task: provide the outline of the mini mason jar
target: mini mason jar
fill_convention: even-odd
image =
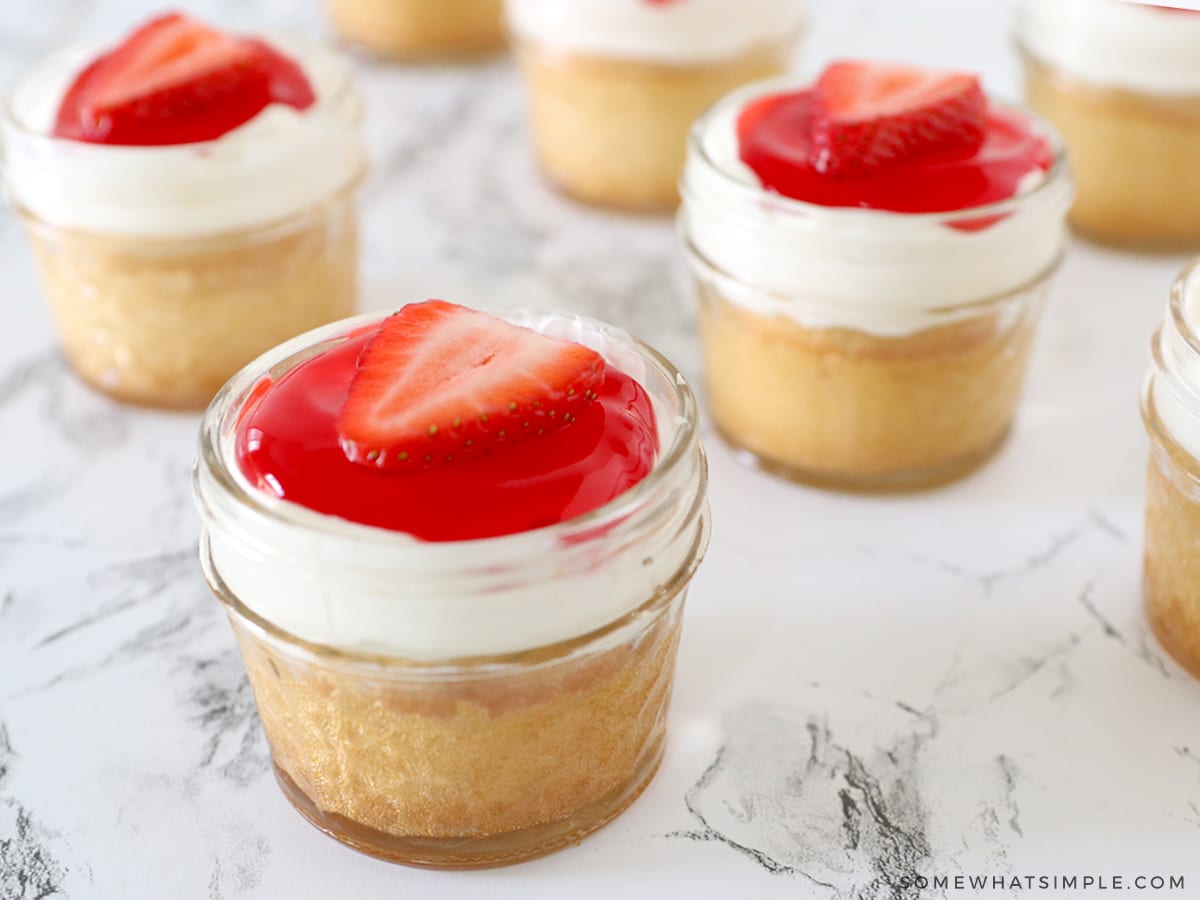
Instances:
[[[1019,9],[1016,34],[1023,59],[1027,101],[1059,129],[1070,152],[1079,190],[1070,221],[1080,233],[1100,241],[1126,247],[1156,250],[1200,248],[1200,97],[1200,13],[1124,0],[1024,0]]]
[[[908,489],[940,483],[963,475],[995,453],[1010,429],[1021,391],[1038,314],[1066,242],[1064,218],[1072,194],[1068,167],[1056,137],[1046,129],[1056,154],[1051,168],[1035,188],[1002,202],[951,213],[915,214],[813,205],[765,191],[739,160],[735,119],[749,100],[787,88],[777,83],[755,86],[722,101],[696,125],[691,135],[678,228],[697,291],[710,411],[718,430],[747,460],[792,479],[837,488],[869,490]]]
[[[500,50],[505,44],[506,36],[503,23],[502,0],[325,0],[327,12],[338,35],[346,42],[375,56],[405,60],[438,59],[475,56]]]
[[[531,133],[541,167],[549,181],[566,194],[588,204],[634,211],[670,211],[679,204],[678,181],[684,166],[688,130],[697,117],[721,97],[742,85],[786,72],[807,28],[806,5],[802,0],[693,0],[674,3],[651,3],[646,0],[507,0],[508,17],[527,93]]]
[[[1200,678],[1200,538],[1200,276],[1197,261],[1190,264],[1173,286],[1166,318],[1152,341],[1152,361],[1142,399],[1142,414],[1150,439],[1145,525],[1144,570],[1144,601],[1150,627],[1169,654],[1195,677]]]
[[[608,504],[575,519],[529,532],[481,540],[433,543],[323,515],[263,493],[248,483],[234,459],[238,419],[265,384],[382,316],[376,314],[325,327],[275,348],[239,373],[217,396],[203,421],[195,490],[203,520],[201,558],[209,584],[230,618],[257,702],[279,783],[296,809],[319,829],[364,852],[397,862],[443,868],[483,867],[518,862],[566,846],[610,821],[640,795],[661,762],[685,594],[708,543],[707,466],[698,438],[695,400],[683,377],[653,349],[608,326],[563,315],[518,313],[509,320],[589,345],[646,388],[656,411],[661,453],[650,475]]]
[[[304,112],[275,105],[216,141],[174,146],[111,146],[60,139],[49,134],[58,101],[76,71],[102,49],[97,45],[64,51],[36,65],[10,96],[0,121],[8,192],[26,228],[66,358],[91,385],[121,400],[160,407],[202,408],[233,373],[272,345],[353,312],[356,304],[358,255],[355,197],[366,163],[359,130],[363,110],[347,60],[306,42],[272,41],[304,67],[319,98]]]

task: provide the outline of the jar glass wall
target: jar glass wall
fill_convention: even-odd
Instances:
[[[1142,400],[1142,415],[1151,441],[1146,494],[1143,591],[1148,622],[1161,644],[1179,664],[1200,679],[1200,556],[1195,551],[1200,542],[1200,330],[1200,280],[1197,276],[1197,263],[1190,265],[1174,286],[1165,320],[1152,341],[1153,358]]]
[[[654,351],[612,328],[565,316],[515,313],[513,321],[589,344],[642,385],[654,401],[660,436],[660,456],[649,476],[605,506],[578,518],[527,533],[474,541],[432,543],[310,512],[258,492],[237,470],[232,448],[239,416],[258,386],[381,317],[360,317],[290,342],[244,369],[217,397],[204,420],[196,492],[204,521],[201,555],[210,585],[228,613],[238,639],[282,788],[301,814],[333,837],[374,855],[403,863],[450,868],[501,865],[549,853],[599,828],[637,798],[661,760],[684,598],[707,544],[706,466],[698,440],[694,398],[680,375]]]
[[[266,349],[305,331],[354,313],[357,299],[358,248],[355,191],[351,186],[319,207],[272,226],[209,238],[138,241],[53,227],[28,213],[23,218],[66,358],[77,372],[94,387],[124,401],[161,407],[201,408],[231,375]]]
[[[697,294],[711,416],[725,440],[766,470],[803,482],[844,489],[883,490],[931,486],[963,476],[987,460],[1004,443],[1020,399],[1035,329],[1048,288],[1050,271],[1023,289],[940,316],[943,321],[900,336],[881,335],[844,327],[816,327],[792,316],[789,303],[799,298],[759,294],[749,306],[744,292],[695,253],[688,254]]]
[[[1123,0],[1027,0],[1018,17],[1017,39],[1022,59],[1027,103],[1056,126],[1070,151],[1079,192],[1070,215],[1071,224],[1082,236],[1118,246],[1159,251],[1200,247],[1200,169],[1194,163],[1200,155],[1200,64],[1193,49],[1200,38],[1200,23],[1176,11]]]

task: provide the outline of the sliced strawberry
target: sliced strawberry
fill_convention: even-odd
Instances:
[[[124,60],[134,69],[141,68],[147,58],[154,59],[164,38],[168,40],[186,20],[179,13],[170,13],[152,19],[129,35],[119,49],[102,55],[90,63],[74,80],[60,104],[54,134],[59,137],[83,140],[82,107],[87,100],[103,90],[105,86],[117,76]]]
[[[984,141],[988,103],[978,78],[974,75],[868,62],[841,62],[829,65],[816,84],[810,139],[810,162],[817,171],[827,175],[852,178],[867,174],[879,167],[934,154],[947,157],[971,155]]]
[[[97,59],[76,78],[60,105],[54,135],[89,142],[129,145],[165,145],[213,140],[252,118],[273,101],[304,109],[316,100],[311,86],[297,65],[261,41],[227,36],[179,14],[169,14],[153,20],[135,31],[121,46]]]
[[[405,307],[384,321],[362,352],[338,421],[338,432],[345,455],[354,462],[391,471],[417,471],[425,467],[481,456],[569,425],[583,406],[593,401],[604,379],[605,362],[597,352],[578,344],[552,338],[474,310],[435,299]]]
[[[765,189],[802,202],[834,207],[855,207],[913,213],[944,212],[967,209],[1011,198],[1027,187],[1027,180],[1051,169],[1055,153],[1041,128],[1024,114],[996,106],[988,109],[985,142],[973,153],[965,155],[930,154],[870,171],[869,177],[851,178],[831,177],[814,169],[809,160],[809,139],[813,90],[766,95],[747,104],[739,117],[737,127],[740,159],[752,170]],[[988,217],[958,221],[952,226],[961,229],[985,227]]]

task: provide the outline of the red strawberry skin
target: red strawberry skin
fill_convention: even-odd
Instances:
[[[391,472],[412,472],[487,455],[569,426],[583,407],[594,400],[606,374],[603,356],[581,345],[553,338],[471,309],[438,300],[408,305],[384,321],[363,350],[337,423],[342,451],[353,462]]]
[[[83,109],[86,103],[104,90],[106,86],[118,77],[122,68],[136,69],[152,63],[162,56],[164,47],[178,32],[184,17],[177,13],[169,13],[150,20],[129,35],[121,47],[100,56],[91,62],[72,82],[59,107],[54,133],[58,137],[85,141],[85,134]]]
[[[57,137],[94,143],[147,146],[193,143],[214,140],[250,120],[270,103],[284,103],[303,110],[315,102],[315,93],[300,67],[262,41],[227,36],[174,12],[152,20],[131,34],[121,46],[95,60],[76,77],[60,105],[54,133]]]
[[[949,212],[1003,200],[1018,193],[1025,178],[1033,172],[1050,170],[1055,153],[1040,128],[1019,112],[993,107],[987,115],[985,143],[973,154],[949,157],[931,154],[906,162],[880,167],[859,178],[835,177],[817,171],[810,162],[810,133],[814,90],[765,95],[746,105],[738,119],[739,158],[752,170],[765,189],[796,200],[831,207],[854,207],[912,213]]]
[[[267,71],[269,90],[269,102],[287,105],[299,110],[307,109],[316,102],[315,91],[300,65],[262,40],[246,39],[247,43],[256,49],[258,62]]]
[[[814,88],[810,141],[810,163],[817,171],[828,176],[850,178],[867,176],[879,167],[903,163],[929,155],[950,158],[968,156],[980,148],[986,135],[988,100],[976,75],[928,70],[889,64],[843,61],[829,65]]]

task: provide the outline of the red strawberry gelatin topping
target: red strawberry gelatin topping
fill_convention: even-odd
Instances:
[[[638,483],[652,470],[659,449],[652,403],[642,386],[583,346],[553,338],[441,300],[405,306],[400,312],[296,366],[275,382],[265,379],[255,387],[238,423],[237,453],[240,470],[259,489],[318,512],[435,541],[467,540],[518,533],[558,523],[598,508]]]
[[[1029,174],[1048,171],[1055,157],[1050,144],[1031,119],[1018,112],[989,105],[976,76],[865,62],[843,62],[830,65],[812,89],[763,96],[746,105],[737,122],[740,157],[767,189],[793,199],[830,207],[856,207],[908,213],[953,212],[1015,197]]]
[[[300,66],[261,40],[226,35],[178,13],[157,17],[131,33],[121,45],[97,58],[76,77],[60,104],[53,133],[56,137],[94,143],[143,146],[183,144],[214,140],[257,116],[267,106],[275,102],[303,110],[315,103],[315,92]]]

